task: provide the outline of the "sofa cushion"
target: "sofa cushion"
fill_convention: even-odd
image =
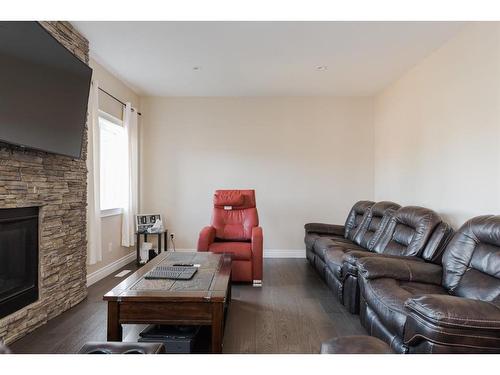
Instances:
[[[329,249],[333,247],[341,247],[345,249],[345,251],[352,250],[359,250],[363,251],[364,249],[347,239],[343,238],[333,238],[321,237],[316,240],[313,246],[314,253],[318,255],[322,260],[325,260],[325,252]]]
[[[324,258],[326,265],[339,280],[341,277],[341,271],[343,259],[345,255],[345,248],[339,247],[332,247],[327,249],[324,253]]]
[[[317,240],[321,239],[328,240],[334,240],[339,239],[343,240],[343,237],[341,237],[333,235],[326,234],[312,233],[307,233],[305,236],[304,240],[306,245],[306,249],[314,251],[314,244],[315,246]]]
[[[250,242],[213,242],[209,247],[210,252],[221,254],[219,253],[231,254],[233,260],[251,260],[252,257],[251,244]]]
[[[362,279],[362,290],[365,301],[376,314],[385,327],[394,334],[403,337],[405,324],[408,312],[405,307],[406,300],[417,295],[426,294],[447,294],[446,290],[438,285],[413,282],[404,282],[387,278],[379,279]]]

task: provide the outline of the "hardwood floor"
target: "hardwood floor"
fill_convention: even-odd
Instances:
[[[366,334],[359,322],[358,316],[352,315],[338,303],[326,286],[305,259],[264,259],[264,286],[256,289],[250,285],[232,285],[232,303],[229,311],[224,338],[224,353],[319,353],[320,342],[335,336],[355,335]],[[16,353],[76,353],[86,341],[106,341],[106,306],[101,297],[123,279],[110,276],[90,287],[87,299],[75,307],[59,316],[11,345],[11,349]],[[124,341],[137,341],[138,334],[144,326],[126,325],[124,329]],[[135,266],[131,264],[123,268],[135,270]]]

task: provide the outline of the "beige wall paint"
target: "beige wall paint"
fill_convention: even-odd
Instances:
[[[131,253],[135,248],[126,248],[121,246],[121,215],[117,215],[102,218],[102,242],[103,260],[93,265],[87,265],[87,274],[90,274]],[[131,102],[133,107],[139,108],[139,97],[127,86],[95,61],[92,58],[89,63],[93,70],[93,78],[98,80],[99,86],[124,102]],[[101,92],[99,98],[99,108],[104,111],[120,119],[122,118],[122,105]]]
[[[210,221],[212,192],[218,188],[255,188],[267,249],[303,249],[303,223],[310,221],[342,222],[353,202],[359,199],[392,200],[404,205],[414,204],[434,208],[456,227],[475,214],[498,213],[500,206],[500,29],[499,23],[479,23],[469,26],[373,99],[367,98],[302,97],[220,98],[141,98],[141,204],[143,212],[160,212],[166,217],[168,229],[176,233],[178,248],[195,248],[199,230]],[[137,103],[139,98],[128,88],[92,61],[104,86],[121,98]],[[120,221],[116,217],[104,219],[103,233],[112,233],[113,241],[119,241]],[[102,102],[102,108],[111,113],[121,108]],[[103,237],[105,254],[109,244]],[[114,229],[104,230],[106,224]]]
[[[390,199],[404,205],[413,204],[427,206],[441,213],[456,227],[475,215],[500,212],[500,25],[492,22],[476,24],[467,28],[376,97],[374,106],[375,140],[375,200]]]
[[[258,98],[145,98],[140,102],[143,113],[141,129],[142,149],[141,204],[143,211],[160,213],[166,216],[168,230],[175,232],[178,248],[195,249],[200,229],[210,223],[212,195],[216,188],[256,188],[258,210],[267,249],[303,249],[303,224],[312,221],[342,223],[354,201],[373,197],[373,165],[372,102],[370,98],[299,97],[262,97]]]

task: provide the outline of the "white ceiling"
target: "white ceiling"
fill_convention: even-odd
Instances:
[[[72,22],[90,41],[91,56],[134,89],[139,95],[160,96],[255,96],[336,95],[359,96],[372,95],[388,85],[456,34],[465,24],[457,22],[99,22]],[[316,70],[320,66],[327,66],[327,70]]]

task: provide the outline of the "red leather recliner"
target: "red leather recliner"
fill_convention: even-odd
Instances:
[[[211,226],[204,227],[200,233],[197,250],[216,253],[232,254],[232,281],[253,282],[254,286],[262,286],[263,264],[263,240],[262,229],[259,225],[258,215],[256,207],[255,190],[217,190],[214,195],[214,207]]]

